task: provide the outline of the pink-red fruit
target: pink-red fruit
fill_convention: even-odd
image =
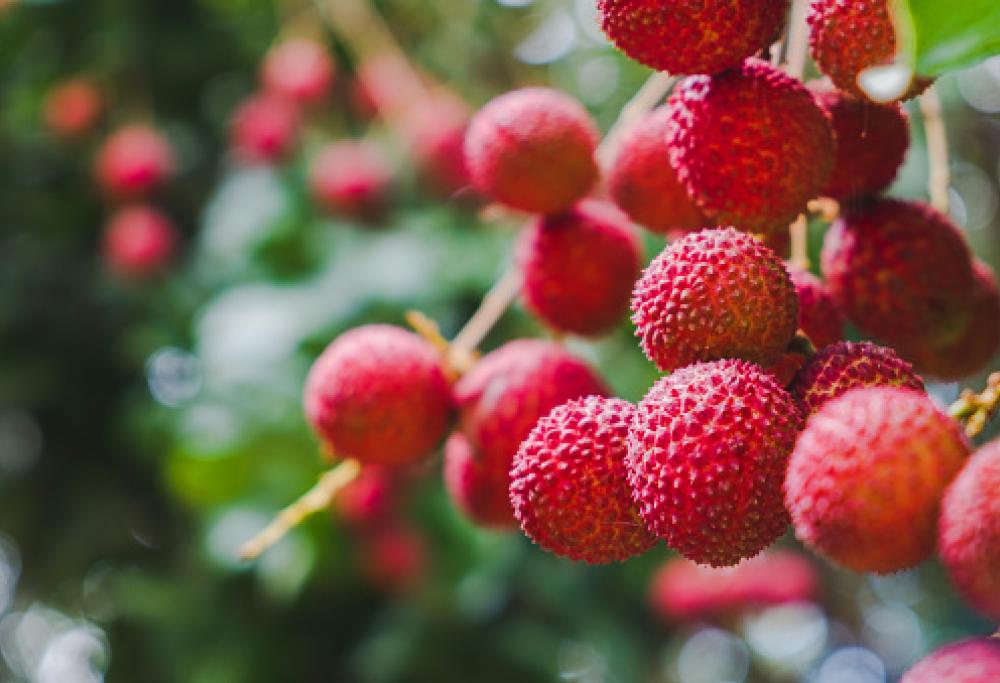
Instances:
[[[153,128],[138,123],[119,129],[108,137],[98,151],[95,164],[96,180],[103,191],[111,197],[123,199],[139,198],[148,194],[162,185],[174,171],[175,161],[173,150],[165,138]]]
[[[884,574],[908,569],[928,558],[934,550],[941,496],[969,453],[969,447],[958,423],[937,408],[924,393],[900,387],[871,387],[854,389],[823,405],[811,415],[797,442],[789,464],[785,485],[786,503],[791,514],[798,538],[829,559],[854,571]]]
[[[439,195],[450,196],[469,186],[469,174],[464,153],[464,144],[470,117],[466,104],[449,92],[435,93],[431,98],[413,105],[406,111],[402,121],[402,131],[408,143],[412,158],[424,186]]]
[[[819,349],[839,341],[843,335],[843,319],[825,283],[810,272],[794,267],[789,267],[789,273],[795,288],[799,304],[798,328],[807,336],[815,348]]]
[[[285,100],[267,95],[256,95],[242,102],[235,111],[230,126],[230,135],[231,145],[240,158],[252,162],[273,163],[285,159],[293,150],[297,141],[299,126],[299,116],[294,106]]]
[[[799,424],[799,414],[792,398],[773,377],[754,364],[736,359],[689,365],[656,382],[638,406],[629,439],[627,463],[630,484],[641,515],[650,530],[691,561],[717,567],[733,565],[757,554],[779,538],[789,525],[782,499],[782,483]]]
[[[486,104],[472,119],[465,140],[465,156],[473,184],[482,194],[515,209],[540,213],[553,213],[567,209],[590,190],[599,175],[594,155],[599,133],[588,113],[577,101],[558,91],[545,88],[527,88],[506,93]]]
[[[714,73],[737,66],[743,59],[768,47],[778,36],[784,24],[789,4],[787,0],[710,0],[699,2],[679,0],[597,0],[598,14],[603,30],[616,46],[632,59],[652,68],[674,74]]]
[[[113,272],[123,277],[139,279],[154,276],[163,272],[172,260],[177,248],[178,237],[176,229],[170,219],[158,209],[147,205],[134,205],[116,211],[109,219],[103,235],[103,257],[106,265]]]
[[[994,683],[1000,680],[1000,639],[994,637],[970,639],[946,646],[934,652],[919,662],[903,676],[900,683]]]
[[[794,287],[782,260],[754,237],[731,228],[706,230],[688,235],[669,246],[650,264],[636,283],[632,300],[633,321],[644,352],[662,371],[670,371],[698,361],[726,358],[742,358],[766,365],[778,359],[795,333],[798,315],[798,304]]]
[[[324,209],[331,213],[367,220],[373,220],[379,217],[387,206],[394,169],[380,150],[371,143],[363,141],[342,141],[329,144],[322,149],[313,161],[309,171],[309,186],[315,201]]]
[[[335,74],[335,65],[324,47],[310,40],[298,39],[289,39],[275,46],[267,54],[261,67],[261,78],[265,89],[297,105],[316,105],[326,100],[330,94]]]
[[[77,138],[91,131],[100,119],[103,108],[103,101],[100,93],[94,84],[84,78],[74,78],[62,82],[54,86],[47,94],[43,104],[42,117],[45,124],[52,133],[62,138]]]
[[[594,200],[584,200],[565,212],[536,218],[522,234],[518,252],[519,265],[523,280],[522,292],[527,308],[555,330],[583,335],[594,335],[607,331],[622,320],[628,308],[633,285],[639,273],[641,249],[626,216],[612,205]]]
[[[426,575],[430,559],[428,544],[423,534],[416,528],[399,521],[391,521],[375,528],[362,536],[361,555],[362,567],[369,581],[377,587],[390,593],[405,594],[415,589]]]
[[[831,123],[808,90],[799,81],[759,59],[748,59],[740,67],[712,76],[692,76],[679,83],[668,101],[672,125],[668,127],[667,140],[671,163],[679,179],[702,211],[717,224],[733,225],[752,233],[762,233],[785,228],[827,184],[835,159],[835,144]]]
[[[517,524],[513,516],[509,498],[510,464],[504,457],[484,457],[485,451],[477,451],[463,433],[455,432],[445,442],[443,470],[445,486],[455,506],[469,519],[484,527],[499,530],[516,528]]]
[[[515,516],[526,534],[542,548],[573,560],[594,563],[621,561],[644,552],[655,544],[657,538],[649,532],[640,518],[627,483],[625,462],[628,431],[635,410],[633,405],[620,399],[591,396],[562,404],[541,419],[521,445],[513,461],[510,494]]]
[[[449,422],[452,405],[450,391],[438,353],[431,345],[416,335],[400,328],[387,325],[366,325],[345,333],[333,341],[313,364],[306,381],[304,396],[304,408],[309,424],[337,458],[354,458],[365,464],[404,465],[427,456],[442,438]]]

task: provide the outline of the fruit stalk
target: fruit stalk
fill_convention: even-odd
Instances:
[[[808,5],[807,0],[793,0],[789,22],[789,31],[786,46],[785,60],[786,64],[786,72],[794,77],[801,79],[805,66],[808,47],[808,32],[806,20]]]
[[[969,389],[964,390],[958,400],[949,407],[949,414],[964,425],[966,434],[970,439],[981,433],[989,420],[1000,410],[1000,372],[995,372],[988,377],[986,386],[982,392],[977,393]]]
[[[932,207],[945,214],[949,213],[949,186],[951,181],[949,166],[949,151],[940,98],[933,84],[918,99],[925,131],[929,170],[928,189]]]
[[[600,167],[604,169],[609,167],[614,158],[623,132],[656,106],[668,93],[677,79],[673,76],[663,72],[654,72],[647,79],[636,93],[622,108],[616,120],[602,140],[596,151],[596,156]]]
[[[509,269],[484,297],[479,307],[455,337],[450,345],[448,363],[452,367],[463,372],[467,371],[475,361],[473,353],[478,346],[517,296],[521,286],[521,274],[515,269]]]

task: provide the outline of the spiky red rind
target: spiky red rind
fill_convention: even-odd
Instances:
[[[545,550],[574,560],[597,564],[621,561],[649,550],[658,540],[647,529],[639,516],[627,482],[625,462],[627,437],[634,411],[634,405],[620,399],[591,396],[558,406],[540,420],[520,446],[512,465],[510,493],[514,514],[526,535]]]
[[[465,516],[480,526],[496,530],[516,529],[518,525],[512,513],[509,492],[509,474],[506,459],[494,457],[487,459],[475,449],[464,434],[456,432],[445,442],[443,472],[445,487],[452,501]]]
[[[799,304],[798,329],[808,336],[814,347],[819,349],[841,340],[843,336],[843,319],[831,295],[824,282],[810,272],[794,267],[789,267],[789,273],[795,288]]]
[[[629,437],[627,464],[630,484],[641,515],[650,530],[691,561],[712,566],[728,566],[755,555],[779,538],[789,525],[782,499],[782,482],[801,419],[793,400],[772,376],[754,364],[736,359],[689,365],[656,382],[639,404]]]
[[[937,650],[929,655],[904,674],[900,683],[993,683],[1000,680],[1000,638],[975,638],[951,644]]]
[[[969,453],[969,446],[958,423],[937,408],[924,393],[902,387],[868,387],[854,389],[824,404],[809,417],[792,454],[785,483],[786,501],[798,538],[833,562],[856,571],[886,574],[915,566],[933,554],[941,496]]]

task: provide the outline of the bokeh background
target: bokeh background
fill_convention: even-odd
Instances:
[[[423,190],[396,130],[351,111],[351,52],[317,19],[312,27],[339,61],[338,90],[324,111],[312,117],[297,156],[277,167],[237,163],[227,151],[227,129],[234,106],[257,88],[258,61],[303,7],[255,0],[0,0],[0,680],[44,683],[354,681],[372,682],[535,681],[716,683],[787,681],[879,683],[896,680],[903,669],[939,643],[990,629],[961,604],[935,564],[880,579],[842,573],[817,560],[825,584],[821,601],[751,612],[723,623],[666,623],[650,610],[646,596],[651,575],[669,554],[663,548],[620,566],[589,569],[541,552],[520,535],[481,532],[456,513],[442,487],[438,459],[407,483],[402,515],[418,547],[387,572],[375,570],[362,538],[334,514],[317,515],[254,564],[238,562],[234,550],[278,509],[309,487],[324,465],[300,411],[300,389],[311,360],[338,332],[369,321],[400,323],[407,309],[422,309],[453,335],[509,263],[517,219],[483,220],[469,201],[443,201]],[[551,84],[581,99],[605,131],[648,73],[608,47],[594,20],[593,0],[382,0],[376,6],[412,63],[476,107],[494,95],[523,84]],[[105,132],[132,120],[155,121],[179,152],[178,174],[158,200],[182,231],[182,253],[168,273],[151,281],[127,282],[109,273],[100,259],[100,233],[108,211],[91,178],[92,153]],[[1000,57],[939,81],[952,153],[951,211],[981,259],[1000,266]],[[326,216],[312,206],[304,185],[305,164],[323,141],[364,136],[384,148],[397,168],[391,207],[376,228]],[[55,82],[83,74],[98,83],[108,105],[100,130],[77,142],[60,141],[39,122],[43,99]],[[624,324],[597,343],[568,339],[570,348],[597,365],[620,396],[637,400],[656,377]],[[919,112],[909,104],[914,144],[892,194],[926,198],[927,166]],[[546,333],[517,305],[487,338],[486,350],[512,338]],[[957,395],[958,385],[933,385],[931,391],[943,404]],[[647,258],[663,243],[646,234]],[[811,230],[814,256],[824,227]]]

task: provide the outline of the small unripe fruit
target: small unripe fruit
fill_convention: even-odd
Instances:
[[[632,287],[639,273],[641,248],[625,215],[612,205],[594,200],[584,200],[565,212],[536,218],[523,232],[518,251],[518,261],[523,280],[523,296],[528,309],[556,330],[583,335],[596,335],[608,330],[620,322],[628,309]]]
[[[443,437],[451,416],[452,400],[439,355],[431,345],[416,335],[400,328],[387,325],[365,325],[345,333],[333,341],[313,364],[306,381],[304,396],[304,408],[309,424],[337,457],[357,459],[364,464],[400,465],[411,463],[427,456]]]
[[[812,56],[820,70],[841,90],[857,98],[868,99],[867,95],[859,86],[858,78],[865,69],[892,64],[896,56],[896,38],[891,13],[890,0],[812,0],[807,18],[810,29],[810,46]],[[932,80],[916,77],[899,99],[906,99],[917,95],[929,85]]]
[[[636,283],[632,301],[633,321],[644,352],[662,371],[669,371],[699,361],[727,358],[742,358],[766,365],[776,360],[785,349],[797,329],[798,305],[795,290],[784,264],[778,256],[752,236],[731,228],[706,230],[688,235],[669,246],[650,264]]]
[[[622,136],[607,180],[609,192],[617,205],[628,214],[631,219],[653,232],[670,236],[708,227],[708,221],[688,194],[670,163],[666,134],[671,125],[669,108],[660,107],[631,126]]]
[[[924,383],[909,363],[902,359],[890,348],[867,342],[840,342],[821,349],[796,376],[790,390],[806,416],[814,412],[822,405],[854,388],[882,386],[887,387],[904,387],[920,391],[924,390]]]
[[[843,322],[842,317],[825,283],[810,272],[794,267],[789,267],[789,273],[795,288],[799,304],[798,329],[802,331],[817,349],[833,344],[843,338]]]
[[[57,136],[65,138],[77,138],[91,131],[100,119],[103,108],[102,96],[94,84],[84,78],[74,78],[62,82],[54,86],[47,94],[43,103],[42,118],[48,129]]]
[[[646,528],[639,515],[627,483],[625,462],[628,431],[635,409],[631,404],[620,399],[591,396],[562,404],[541,419],[521,445],[513,461],[510,492],[514,513],[525,533],[542,548],[573,560],[599,564],[624,560],[649,550],[657,540]]]
[[[735,67],[744,59],[768,47],[778,36],[784,24],[789,4],[787,0],[710,0],[699,2],[685,2],[681,0],[597,0],[598,13],[602,28],[612,42],[630,58],[654,69],[675,74],[714,73]]]
[[[330,94],[335,74],[335,66],[326,49],[319,44],[309,40],[299,39],[291,39],[278,44],[269,51],[261,65],[261,79],[265,89],[296,104],[303,105],[315,105],[324,102]]]
[[[108,269],[123,277],[140,279],[154,276],[164,271],[171,261],[176,251],[178,239],[177,231],[170,219],[156,208],[146,205],[135,205],[116,210],[106,225],[103,238],[103,257]]]
[[[947,217],[925,204],[891,199],[878,199],[846,211],[832,224],[826,235],[821,256],[821,266],[829,288],[840,309],[862,330],[894,346],[906,347],[918,344],[940,344],[955,338],[968,318],[974,281],[970,251],[962,234]]]
[[[594,155],[598,137],[597,128],[587,112],[578,102],[558,91],[545,88],[527,88],[506,93],[488,103],[472,119],[465,140],[465,157],[473,183],[482,194],[515,209],[540,213],[555,213],[566,209],[588,192],[597,179],[598,171]]]
[[[388,202],[393,175],[393,168],[380,150],[371,143],[363,141],[342,141],[329,144],[323,148],[312,162],[309,172],[309,184],[311,192],[317,204],[332,214],[339,214],[365,220],[375,220],[383,213]]]
[[[230,143],[238,156],[250,162],[274,163],[286,159],[296,146],[299,129],[299,116],[294,106],[285,100],[266,95],[256,95],[242,102],[235,111],[230,126]]]
[[[971,639],[951,644],[933,652],[904,674],[900,683],[994,683],[1000,680],[1000,639],[995,637]]]
[[[960,593],[972,606],[991,619],[1000,621],[1000,441],[993,441],[980,449],[968,462],[948,489],[943,501],[939,527],[938,548],[941,560]]]
[[[885,574],[910,568],[928,558],[933,552],[941,497],[970,451],[959,424],[938,409],[924,393],[900,387],[871,387],[854,389],[823,405],[810,416],[792,454],[785,483],[786,501],[799,539],[838,564],[855,571]]]
[[[731,359],[687,366],[656,382],[639,404],[629,438],[627,463],[630,484],[641,515],[650,530],[687,558],[698,563],[719,567],[732,565],[754,556],[782,536],[789,523],[782,499],[782,483],[799,424],[799,414],[792,398],[769,373],[751,363]]]
[[[667,139],[671,163],[679,179],[702,211],[717,224],[733,225],[752,233],[762,233],[785,228],[827,184],[835,159],[835,145],[831,123],[808,90],[799,81],[759,59],[747,59],[740,67],[712,76],[692,76],[679,83],[668,102],[672,120]]]
[[[840,201],[879,193],[890,186],[903,162],[910,142],[908,117],[899,104],[877,105],[857,100],[836,91],[820,89],[816,98],[831,118],[837,144],[836,163],[822,194]]]
[[[154,129],[144,125],[136,124],[119,129],[107,138],[97,153],[95,168],[96,179],[102,190],[112,197],[126,199],[145,196],[162,185],[174,171],[175,164],[174,153],[166,139]]]
[[[509,492],[509,465],[504,458],[497,457],[485,458],[482,452],[475,449],[464,434],[457,432],[449,437],[445,444],[443,474],[446,489],[457,508],[467,517],[481,526],[497,530],[516,529],[517,523],[512,514]]]

